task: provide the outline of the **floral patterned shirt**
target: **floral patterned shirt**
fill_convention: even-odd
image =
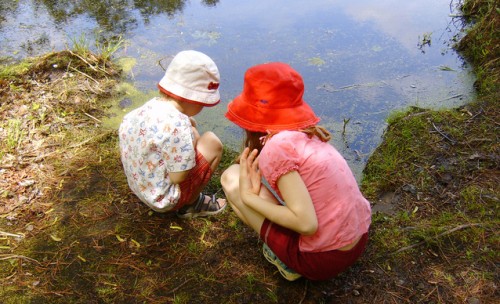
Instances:
[[[170,211],[177,203],[181,195],[179,185],[170,182],[168,172],[177,172],[189,170],[195,166],[195,149],[193,145],[194,135],[189,117],[177,110],[173,105],[158,98],[153,98],[140,107],[132,111],[125,116],[119,128],[119,144],[122,162],[129,186],[138,198],[154,210],[160,212]]]

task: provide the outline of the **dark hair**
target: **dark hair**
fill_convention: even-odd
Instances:
[[[245,130],[245,138],[242,150],[248,146],[252,152],[253,149],[257,149],[260,153],[266,141],[279,132],[265,133]],[[305,133],[311,139],[314,135],[323,142],[328,142],[331,138],[330,132],[321,126],[312,126],[298,131]],[[239,155],[235,161],[239,164]]]
[[[245,139],[243,145],[243,149],[247,147],[249,147],[251,151],[256,148],[259,152],[262,150],[264,140],[268,140],[267,139],[268,134],[267,133],[245,130]]]

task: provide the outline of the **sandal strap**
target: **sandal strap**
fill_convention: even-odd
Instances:
[[[216,211],[220,209],[221,208],[220,204],[217,200],[215,194],[209,199],[207,203],[205,203],[205,196],[204,194],[200,194],[200,198],[197,203],[195,209],[197,212],[212,211]]]
[[[198,212],[202,210],[205,198],[205,195],[202,193],[201,192],[197,201],[194,206],[195,213],[196,212]]]

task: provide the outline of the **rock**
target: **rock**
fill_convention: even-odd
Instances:
[[[481,304],[481,302],[478,298],[472,297],[473,298],[468,298],[467,300],[467,304]]]
[[[416,186],[415,186],[411,184],[407,184],[402,187],[402,189],[403,191],[408,192],[414,194],[418,193],[417,192],[417,190]]]
[[[129,98],[126,98],[122,99],[119,103],[119,107],[122,109],[129,107],[132,105],[132,100]]]
[[[32,186],[35,182],[34,180],[28,179],[26,180],[22,180],[24,181],[19,182],[19,185],[23,187],[27,187]]]

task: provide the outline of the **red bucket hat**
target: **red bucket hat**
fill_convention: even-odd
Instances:
[[[255,66],[248,69],[244,77],[244,83],[242,93],[229,103],[225,116],[232,122],[246,130],[260,132],[290,130],[297,130],[306,128],[317,124],[320,120],[302,98],[304,91],[304,86],[302,78],[299,73],[285,63],[275,62]]]

